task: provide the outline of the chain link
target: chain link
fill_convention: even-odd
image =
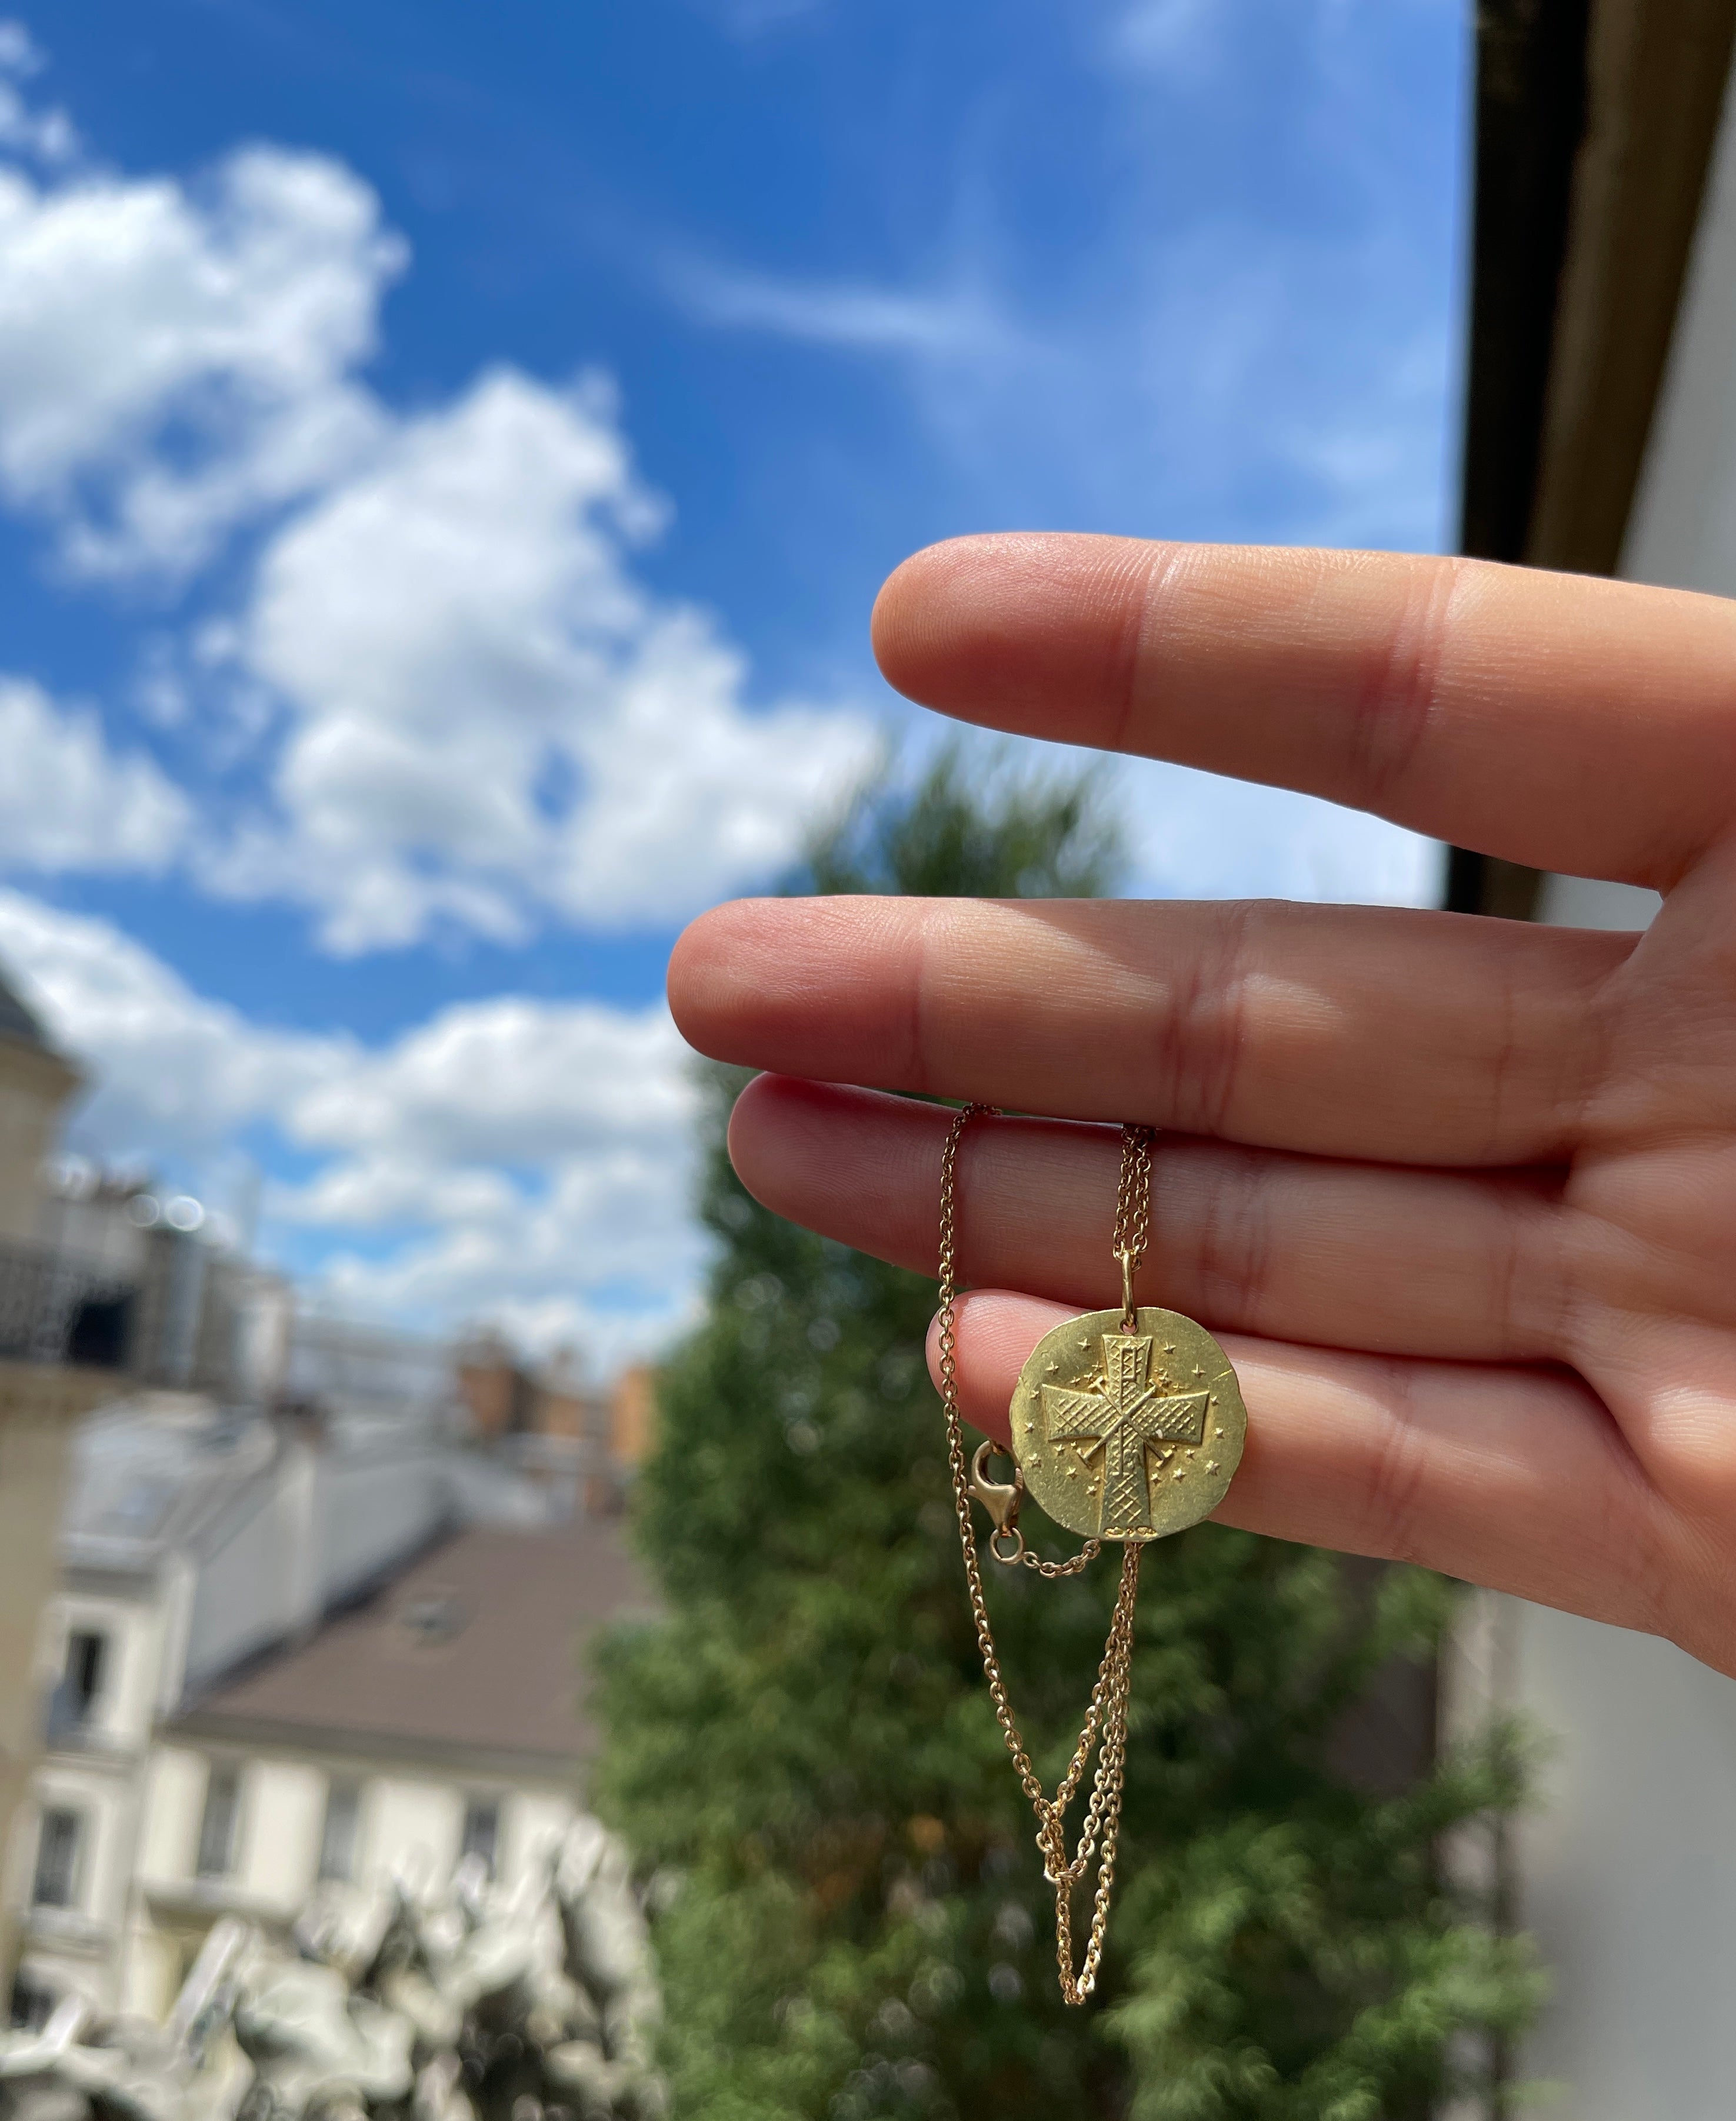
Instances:
[[[1056,1943],[1061,1992],[1068,2005],[1083,2004],[1096,1987],[1112,1893],[1124,1789],[1128,1705],[1136,1600],[1143,1543],[1128,1542],[1112,1620],[1080,1737],[1067,1772],[1050,1797],[1036,1773],[1010,1701],[990,1625],[977,1544],[957,1384],[956,1312],[957,1290],[957,1163],[961,1138],[971,1118],[994,1116],[994,1107],[972,1103],[956,1113],[942,1149],[939,1206],[939,1366],[956,1518],[975,1630],[997,1720],[1022,1788],[1037,1818],[1036,1842],[1056,1898]],[[1124,1126],[1112,1250],[1123,1266],[1124,1307],[1131,1312],[1133,1278],[1149,1236],[1152,1129]],[[1098,1867],[1091,1918],[1083,1960],[1075,1973],[1072,1896],[1096,1859]],[[1068,1856],[1065,1812],[1078,1792],[1094,1750],[1098,1756],[1086,1815],[1073,1853]],[[1044,1562],[1025,1554],[1026,1564],[1049,1578],[1078,1574],[1102,1550],[1095,1538],[1066,1562]]]

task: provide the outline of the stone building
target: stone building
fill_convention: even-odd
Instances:
[[[319,1875],[446,1862],[492,1833],[503,1864],[519,1863],[544,1828],[570,1816],[578,1761],[587,1746],[575,1637],[598,1615],[631,1601],[633,1580],[612,1523],[551,1528],[541,1490],[450,1441],[444,1399],[391,1406],[379,1396],[249,1416],[195,1396],[154,1393],[114,1405],[81,1430],[62,1543],[62,1579],[41,1645],[37,1695],[49,1701],[44,1751],[4,1867],[3,1899],[24,1932],[16,2009],[38,2017],[71,1991],[104,2009],[156,2011],[216,1913],[241,1912],[280,1929]]]
[[[28,1784],[37,1750],[42,1706],[37,1686],[36,1646],[42,1612],[55,1578],[54,1535],[63,1489],[68,1435],[72,1422],[114,1385],[109,1367],[122,1350],[112,1329],[123,1294],[110,1277],[37,1241],[43,1201],[41,1172],[66,1105],[81,1084],[78,1070],[53,1047],[25,1004],[0,977],[0,1850]],[[14,1944],[5,1909],[0,1905],[0,1979],[10,1965]]]
[[[641,1595],[615,1525],[584,1521],[551,1530],[475,1527],[440,1543],[353,1609],[335,1614],[305,1644],[285,1648],[193,1699],[160,1729],[151,1763],[119,1984],[125,2007],[155,2012],[167,2004],[216,1914],[234,1912],[281,1932],[321,1879],[442,1878],[459,1856],[474,1856],[510,1886],[565,1831],[582,1802],[581,1770],[594,1736],[583,1709],[584,1640]]]

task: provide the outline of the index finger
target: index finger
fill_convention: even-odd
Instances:
[[[890,577],[875,608],[874,645],[886,676],[903,692],[951,715],[1012,732],[1149,756],[1321,795],[1454,843],[1537,867],[1665,888],[1729,825],[1736,797],[1736,604],[1710,596],[1431,556],[1176,544],[1097,536],[1020,534],[957,539],[917,553]]]

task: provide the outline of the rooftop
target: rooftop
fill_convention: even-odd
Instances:
[[[555,1770],[580,1761],[594,1749],[595,1732],[584,1711],[584,1645],[604,1625],[651,1604],[618,1524],[589,1520],[556,1529],[485,1527],[463,1531],[428,1551],[364,1602],[329,1619],[301,1646],[268,1654],[193,1703],[175,1727],[202,1739],[467,1764],[537,1764]]]

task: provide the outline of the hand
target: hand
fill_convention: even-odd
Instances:
[[[1023,536],[965,540],[920,553],[892,576],[876,609],[876,649],[892,683],[961,718],[1301,789],[1536,867],[1655,886],[1666,903],[1642,938],[1402,910],[1172,902],[748,901],[705,916],[677,946],[669,988],[680,1028],[705,1053],[768,1070],[738,1103],[730,1144],[744,1183],[775,1210],[891,1261],[934,1272],[942,1110],[876,1093],[913,1090],[1056,1116],[973,1127],[961,1163],[962,1270],[980,1291],[961,1307],[961,1389],[967,1415],[999,1438],[1022,1359],[1059,1317],[1119,1300],[1108,1246],[1122,1120],[1157,1125],[1153,1234],[1139,1295],[1195,1316],[1224,1339],[1250,1410],[1246,1456],[1220,1518],[1276,1536],[1408,1560],[1659,1635],[1736,1674],[1736,605],[1687,594],[1417,557],[1161,546],[1109,538]]]

